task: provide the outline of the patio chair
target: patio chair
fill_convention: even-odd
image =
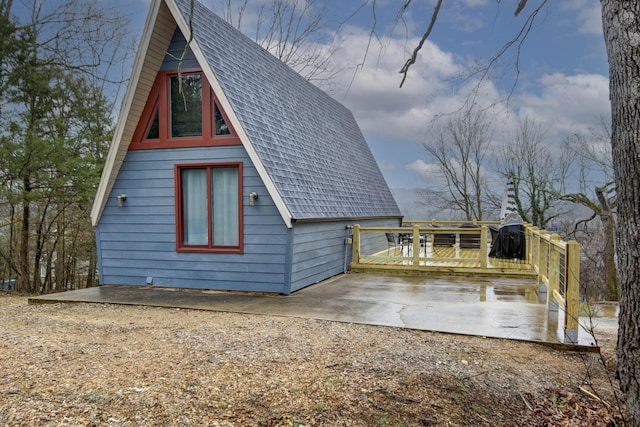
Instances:
[[[459,244],[461,249],[480,249],[481,241],[481,236],[478,234],[465,234],[461,233],[459,239]],[[460,224],[459,228],[480,228],[480,226],[476,224],[469,223],[465,223],[461,225]]]
[[[391,233],[385,233],[388,245],[388,256],[390,251],[390,250],[393,246],[394,250],[394,256],[396,253],[396,248],[400,247],[400,253],[402,253],[402,240],[399,234]]]
[[[451,247],[455,245],[456,238],[455,234],[445,233],[435,233],[434,231],[433,244],[434,247]],[[434,225],[433,228],[438,228],[438,226]]]
[[[487,227],[490,233],[490,241],[492,245],[495,241],[498,235],[499,231],[499,227],[498,227],[494,225],[488,225]]]
[[[402,244],[402,245],[406,245],[410,253],[413,245],[413,226],[409,224],[405,224],[401,226],[407,228],[407,232],[405,233],[400,233],[399,237]]]

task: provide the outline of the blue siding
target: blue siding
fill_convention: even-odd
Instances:
[[[243,147],[215,147],[129,151],[126,157],[97,228],[100,280],[101,284],[144,285],[148,276],[154,277],[154,285],[184,288],[284,292],[289,272],[287,266],[289,232]],[[244,254],[176,253],[174,165],[199,162],[223,162],[240,160],[243,164]],[[255,190],[260,196],[255,207],[248,206],[248,195]],[[128,195],[123,208],[117,208],[116,196],[123,193]]]
[[[345,244],[345,239],[351,236],[351,232],[347,227],[356,224],[363,226],[398,227],[401,219],[379,219],[375,220],[343,221],[302,223],[296,223],[293,228],[293,238],[291,268],[291,284],[288,291],[292,292],[325,279],[344,272],[351,259],[352,246]],[[364,244],[368,246],[386,248],[386,239],[377,237],[377,239],[368,239]]]
[[[96,229],[100,280],[101,284],[146,285],[146,277],[153,277],[154,286],[289,293],[343,272],[351,259],[351,246],[344,243],[351,234],[347,227],[356,223],[366,226],[399,226],[399,219],[359,221],[327,221],[297,223],[288,230],[243,146],[128,151]],[[243,162],[244,254],[185,253],[176,251],[176,235],[174,165],[188,163],[238,161]],[[267,133],[272,134],[272,143],[265,148],[270,152],[264,166],[273,164],[272,177],[279,177],[280,188],[293,192],[288,201],[299,208],[303,205],[329,216],[316,198],[333,197],[329,183],[341,166],[331,166],[327,175],[312,182],[323,191],[300,192],[305,183],[304,174],[288,171],[292,164],[305,170],[311,167],[304,158],[285,158],[277,153],[285,139],[280,131],[276,137],[264,117],[258,117],[260,132],[254,136],[259,139]],[[186,42],[180,31],[176,30],[160,70],[176,70]],[[368,211],[386,215],[397,212],[397,207],[380,209],[387,199],[392,200],[389,192],[388,197],[375,193],[370,200],[358,200],[361,204],[369,206]],[[343,197],[331,211],[347,215],[354,197]],[[363,247],[387,248],[385,239],[378,236],[362,241]],[[198,67],[197,60],[189,49],[182,65],[183,69]],[[255,191],[260,195],[255,207],[248,206],[248,194]],[[116,196],[123,193],[128,197],[122,209],[117,207]],[[363,150],[366,146],[356,126],[357,135],[351,135]],[[317,136],[314,131],[312,145],[317,150]],[[296,138],[295,150],[299,151],[300,141]],[[370,185],[377,180],[362,178]],[[266,102],[272,102],[273,97],[266,97]],[[336,152],[330,151],[335,162]],[[344,157],[364,158],[360,155]]]

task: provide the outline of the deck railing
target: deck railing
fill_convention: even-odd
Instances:
[[[497,228],[500,222],[484,221],[473,221],[471,226],[465,221],[405,221],[402,227],[353,227],[353,249],[351,270],[361,272],[382,272],[406,274],[435,274],[508,277],[525,277],[536,279],[541,288],[547,292],[547,304],[550,311],[561,311],[564,315],[563,325],[566,336],[570,341],[577,342],[579,301],[580,246],[576,241],[563,242],[558,235],[524,224],[526,248],[524,260],[488,258],[492,241],[489,227]]]
[[[580,270],[580,245],[575,241],[566,242],[561,240],[558,234],[550,234],[545,230],[540,230],[536,227],[526,227],[525,231],[527,246],[527,256],[530,264],[537,274],[538,283],[545,286],[547,290],[547,303],[550,311],[556,311],[561,307],[564,314],[564,327],[567,338],[576,343],[579,324],[579,292]]]

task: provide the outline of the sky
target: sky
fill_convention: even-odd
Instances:
[[[469,92],[478,82],[473,78],[460,80],[458,76],[464,73],[475,60],[485,61],[495,55],[505,43],[513,38],[528,15],[526,8],[518,19],[513,16],[514,2],[502,2],[499,9],[493,0],[446,1],[435,28],[412,69],[403,88],[398,88],[401,78],[398,72],[407,57],[407,47],[411,49],[417,44],[416,35],[423,31],[432,10],[431,2],[425,2],[424,9],[409,16],[418,21],[410,23],[413,35],[408,41],[401,34],[385,36],[377,49],[370,49],[370,56],[362,70],[358,71],[353,82],[342,100],[354,113],[391,187],[423,187],[433,180],[433,168],[422,145],[428,138],[429,125],[438,114],[455,112],[464,102]],[[518,118],[536,119],[546,129],[546,143],[556,147],[568,136],[578,133],[588,133],[588,127],[598,127],[602,116],[609,116],[608,69],[600,18],[600,6],[597,0],[570,0],[556,3],[543,10],[521,49],[518,82],[514,89],[513,53],[509,52],[496,71],[504,76],[484,85],[476,101],[484,107],[496,102],[494,125],[495,147],[509,143],[509,134],[513,134]],[[361,56],[369,37],[367,26],[354,26],[342,37],[349,41],[337,54],[346,58]]]
[[[300,3],[311,2],[316,11],[325,3],[315,48],[334,51],[329,61],[338,73],[329,81],[316,82],[353,112],[390,187],[395,188],[425,188],[435,181],[434,169],[422,144],[429,140],[429,129],[435,117],[458,110],[478,84],[477,76],[468,76],[473,64],[487,61],[518,33],[534,8],[542,0],[530,0],[518,17],[514,16],[516,0],[445,0],[434,29],[409,72],[404,86],[400,88],[401,77],[399,71],[427,26],[435,0],[413,0],[400,21],[396,19],[399,5],[404,1],[388,0],[372,0],[296,0]],[[509,142],[519,119],[535,119],[546,129],[546,143],[551,151],[558,148],[566,137],[579,133],[586,134],[610,114],[608,91],[608,67],[601,25],[600,4],[598,0],[551,0],[538,14],[531,30],[520,48],[518,79],[514,80],[514,51],[506,51],[487,81],[479,89],[475,102],[489,110],[494,132],[492,146],[496,149]],[[130,18],[131,33],[139,40],[151,0],[96,0],[115,8]],[[244,28],[252,33],[252,16],[247,12]],[[216,11],[214,3],[226,0],[200,0]],[[268,2],[275,0],[250,0]]]

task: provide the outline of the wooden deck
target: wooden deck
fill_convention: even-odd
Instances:
[[[560,309],[564,314],[564,330],[571,340],[577,340],[579,308],[580,247],[577,242],[563,242],[558,235],[524,224],[522,235],[525,247],[518,254],[523,260],[489,258],[491,243],[489,226],[495,225],[488,222],[461,223],[452,221],[432,221],[405,222],[402,227],[363,227],[354,224],[351,271],[365,273],[389,273],[407,275],[439,275],[505,278],[528,278],[536,280],[539,285],[547,290],[547,305],[550,311]]]

